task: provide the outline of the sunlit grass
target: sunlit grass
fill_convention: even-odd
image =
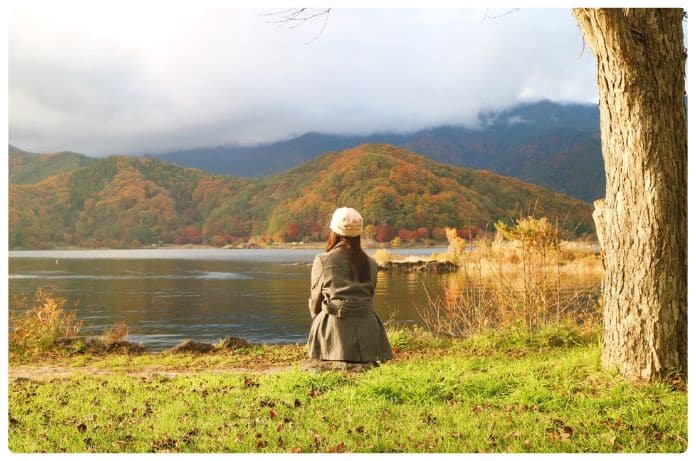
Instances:
[[[514,331],[477,335],[464,340],[433,337],[421,329],[399,328],[388,332],[396,351],[395,360],[361,374],[337,372],[312,373],[300,369],[303,346],[268,346],[247,348],[230,354],[196,355],[149,354],[130,356],[65,358],[62,364],[73,368],[68,378],[11,381],[9,388],[9,446],[13,451],[28,452],[139,452],[162,451],[199,452],[558,452],[680,452],[687,447],[686,392],[673,389],[670,383],[635,384],[601,368],[598,331],[579,331],[559,326],[547,328],[536,334]],[[218,371],[220,367],[284,357],[290,350],[298,353],[279,370]],[[171,378],[156,370],[180,370]],[[95,366],[108,374],[91,373]],[[142,375],[125,374],[144,370],[150,371]]]

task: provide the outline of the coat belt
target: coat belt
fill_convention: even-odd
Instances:
[[[324,302],[321,309],[331,315],[335,315],[337,318],[356,317],[360,317],[365,316],[374,311],[370,304],[361,303],[360,305],[353,305],[346,303],[342,303],[338,305]]]

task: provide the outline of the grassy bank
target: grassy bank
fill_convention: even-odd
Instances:
[[[12,360],[10,364],[9,403],[9,448],[16,452],[143,452],[160,451],[205,452],[677,452],[687,449],[687,396],[682,382],[635,384],[599,367],[598,334],[555,326],[532,335],[526,333],[484,334],[464,340],[437,339],[422,331],[390,330],[396,360],[364,373],[326,372],[318,373],[301,370],[302,346],[256,346],[213,354],[74,355],[59,354],[44,360]]]

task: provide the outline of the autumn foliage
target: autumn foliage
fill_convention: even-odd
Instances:
[[[326,154],[284,173],[256,180],[214,175],[149,158],[109,157],[33,184],[10,184],[10,248],[45,248],[68,245],[87,247],[136,247],[154,244],[211,244],[220,246],[254,239],[267,242],[324,240],[327,236],[329,219],[336,206],[351,206],[361,211],[366,223],[366,238],[385,243],[397,237],[403,243],[432,239],[444,241],[444,227],[451,225],[465,241],[481,235],[486,226],[508,216],[545,215],[567,232],[581,234],[592,232],[589,204],[545,189],[485,171],[443,165],[401,148],[377,144],[360,146],[338,153]]]

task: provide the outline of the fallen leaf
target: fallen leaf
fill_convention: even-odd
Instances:
[[[566,440],[570,438],[574,433],[574,429],[570,426],[567,425],[563,426],[562,431],[560,435],[562,440]]]
[[[259,440],[256,445],[256,448],[259,449],[265,448],[267,446],[267,442],[263,440]]]
[[[342,442],[334,446],[328,448],[328,452],[331,453],[341,453],[345,452],[345,444]]]
[[[187,431],[184,435],[182,439],[184,443],[189,443],[191,439],[198,435],[200,431],[198,429],[194,428]]]
[[[270,410],[269,413],[269,415],[271,419],[275,419],[277,416],[277,412],[274,410]]]
[[[315,439],[315,441],[319,442],[323,441],[323,437],[315,430],[314,429],[310,429],[309,432],[311,436]]]
[[[157,439],[152,442],[152,451],[165,451],[178,450],[179,446],[178,442],[170,437],[162,437],[164,438]]]

